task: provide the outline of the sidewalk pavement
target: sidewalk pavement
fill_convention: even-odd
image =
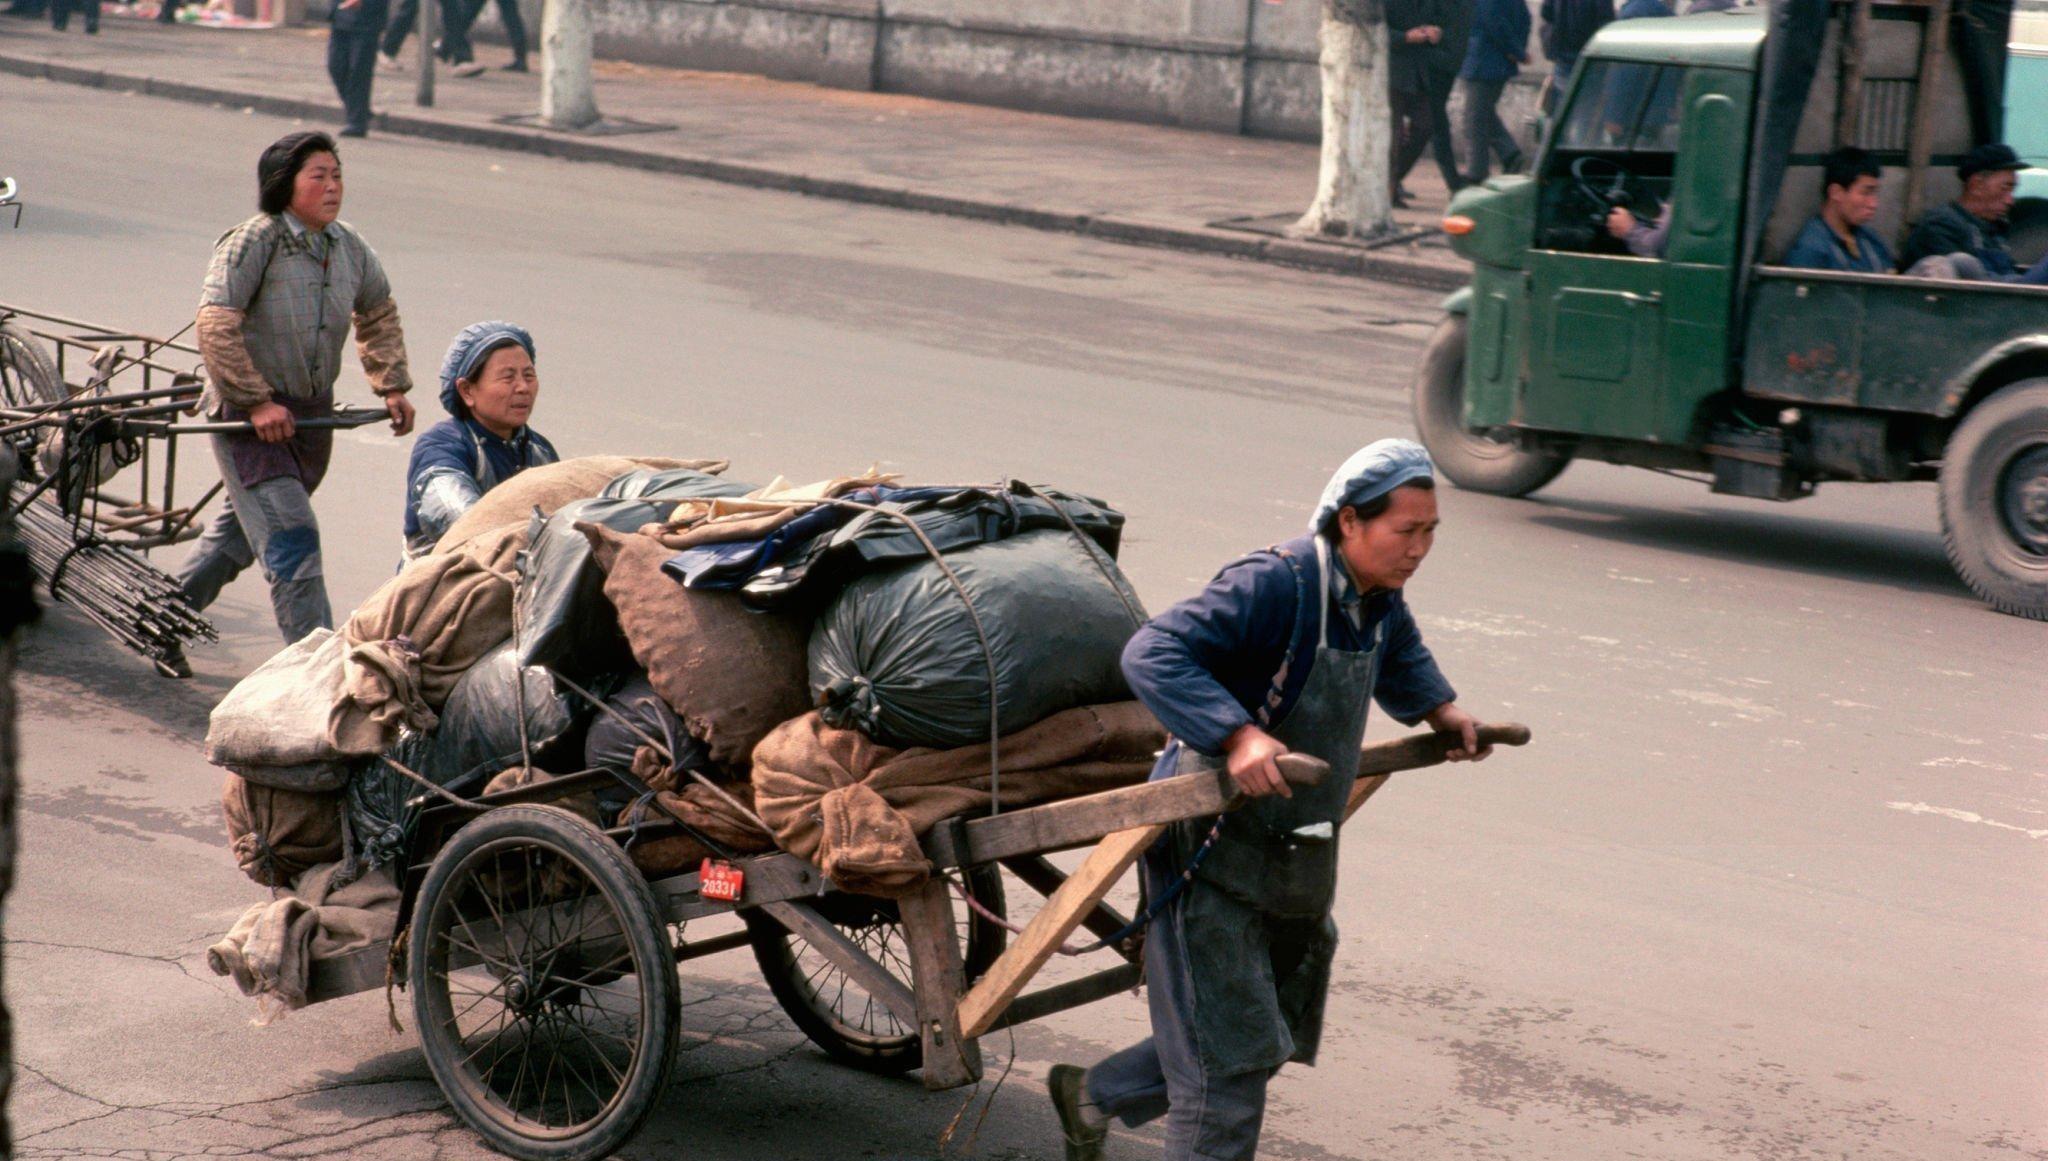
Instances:
[[[437,69],[435,106],[414,105],[414,72],[377,74],[374,131],[629,166],[745,185],[1258,260],[1444,290],[1465,284],[1468,268],[1433,230],[1447,196],[1436,174],[1420,166],[1408,181],[1417,208],[1397,213],[1401,240],[1378,246],[1285,239],[1276,229],[1311,200],[1319,159],[1315,145],[1101,120],[1074,118],[725,74],[598,62],[597,98],[606,120],[602,133],[564,134],[517,123],[539,109],[539,77],[498,71],[463,79]],[[109,19],[98,37],[57,34],[34,21],[0,20],[0,72],[339,124],[341,107],[325,76],[325,29],[224,30]],[[504,49],[481,45],[483,59],[495,64]]]

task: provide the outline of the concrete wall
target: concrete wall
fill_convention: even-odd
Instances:
[[[743,72],[846,88],[880,90],[1059,113],[1135,120],[1214,131],[1314,140],[1319,135],[1319,76],[1315,61],[1321,0],[614,0],[592,0],[600,56],[673,67]],[[1540,65],[1504,101],[1504,115],[1518,132],[1533,105]],[[500,39],[494,11],[488,8],[477,26],[480,41]],[[540,0],[520,0],[530,28],[538,31]]]

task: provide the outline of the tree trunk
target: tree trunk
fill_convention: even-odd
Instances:
[[[1387,84],[1388,34],[1381,0],[1324,0],[1319,38],[1322,97],[1322,141],[1317,192],[1312,206],[1287,232],[1296,236],[1373,237],[1393,230],[1388,174],[1391,158],[1391,123]]]
[[[549,128],[572,131],[584,129],[599,121],[600,115],[595,99],[592,76],[593,24],[587,0],[545,0],[541,26],[542,80],[540,120]]]

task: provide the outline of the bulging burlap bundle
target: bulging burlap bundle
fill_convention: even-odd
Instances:
[[[223,815],[232,851],[240,868],[254,881],[266,887],[285,887],[310,867],[340,859],[343,852],[341,794],[329,792],[306,793],[257,784],[230,773],[225,776],[222,794]]]
[[[806,658],[807,623],[783,614],[751,612],[732,593],[688,590],[661,568],[673,553],[653,537],[584,524],[577,527],[591,538],[594,557],[607,574],[604,591],[614,606],[633,655],[659,696],[681,717],[689,733],[705,743],[713,760],[736,771],[744,768],[757,744],[771,729],[809,709]]]
[[[888,748],[855,731],[830,728],[815,711],[784,724],[767,736],[755,751],[752,775],[756,806],[783,849],[812,861],[841,889],[891,898],[922,887],[931,870],[917,837],[945,818],[985,812],[992,802],[988,745],[945,750]],[[1136,701],[1127,701],[1067,710],[999,739],[1001,802],[1007,808],[1098,792],[1144,781],[1166,736],[1154,717]]]

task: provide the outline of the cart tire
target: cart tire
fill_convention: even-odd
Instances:
[[[1468,321],[1464,315],[1450,315],[1440,324],[1425,351],[1411,392],[1414,417],[1419,435],[1441,472],[1461,488],[1502,496],[1519,497],[1535,491],[1556,478],[1570,462],[1570,454],[1526,450],[1513,443],[1494,439],[1465,426],[1463,417]]]
[[[617,845],[585,820],[553,806],[517,805],[492,810],[460,828],[436,856],[420,888],[411,930],[410,986],[422,1049],[436,1081],[459,1116],[495,1150],[524,1161],[583,1161],[608,1155],[629,1141],[667,1084],[679,1018],[679,989],[668,929],[644,877]]]
[[[916,1027],[902,1022],[798,937],[761,910],[743,911],[758,964],[773,995],[798,1028],[833,1059],[860,1070],[893,1076],[915,1070],[922,1065],[922,1046]],[[814,901],[822,914],[877,961],[909,985],[911,971],[896,908],[892,901],[837,893]],[[1002,952],[1008,935],[1004,928],[955,901],[956,923],[964,933],[964,974],[970,983],[982,975]],[[1000,870],[991,864],[968,869],[966,883],[977,901],[999,917],[1007,914]]]
[[[56,367],[40,343],[24,329],[12,322],[0,322],[0,406],[16,408],[39,403],[60,402],[66,398],[66,391]]]
[[[1947,555],[1958,574],[1978,596],[1998,611],[2035,620],[2048,620],[2048,379],[2035,379],[2006,386],[1968,412],[1949,440],[1939,478],[1939,507]]]

